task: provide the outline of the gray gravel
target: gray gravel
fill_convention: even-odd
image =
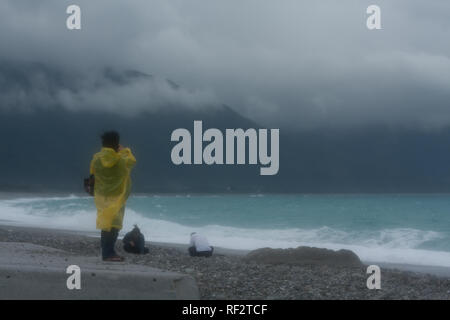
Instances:
[[[183,250],[176,248],[149,243],[150,253],[144,256],[128,254],[121,249],[121,240],[116,245],[118,253],[126,257],[128,262],[150,266],[166,270],[190,274],[196,279],[202,299],[363,299],[450,299],[450,278],[418,273],[387,269],[381,269],[381,290],[369,290],[366,286],[367,276],[365,268],[344,268],[325,266],[296,266],[259,264],[252,262],[245,262],[241,256],[216,254],[209,258],[192,258]],[[100,256],[100,250],[99,239],[60,231],[31,228],[0,226],[0,241],[27,242],[64,250],[77,255],[94,256]]]

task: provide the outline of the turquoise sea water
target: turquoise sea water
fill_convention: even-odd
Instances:
[[[131,229],[134,222],[138,224],[148,240],[162,242],[186,243],[192,230],[205,234],[213,245],[236,249],[253,249],[261,247],[277,247],[284,248],[305,245],[335,249],[347,248],[356,252],[362,260],[369,261],[445,266],[450,267],[450,195],[437,195],[136,195],[129,199],[126,212],[123,231]],[[41,197],[0,200],[0,220],[11,224],[88,231],[95,231],[95,206],[91,197],[72,196],[59,197]]]

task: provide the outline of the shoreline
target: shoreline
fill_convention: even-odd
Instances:
[[[187,244],[179,244],[146,242],[151,252],[146,255],[133,255],[122,251],[120,239],[116,245],[118,253],[126,258],[126,264],[156,268],[165,272],[174,272],[192,277],[196,281],[201,299],[247,300],[258,299],[386,299],[450,299],[450,276],[444,275],[439,276],[420,272],[402,271],[398,265],[392,270],[386,264],[382,269],[382,290],[369,290],[366,285],[367,278],[366,267],[337,267],[321,265],[272,265],[243,261],[244,251],[219,248],[211,258],[192,258],[186,253]],[[100,245],[98,237],[90,236],[78,232],[53,229],[22,227],[6,225],[0,225],[0,243],[10,242],[35,244],[61,250],[68,255],[87,258],[100,261]]]
[[[450,278],[450,267],[431,265],[421,265],[402,263],[382,262],[378,261],[360,260],[365,266],[372,265],[378,265],[380,268],[396,270],[436,276],[444,278]],[[27,226],[4,224],[2,220],[0,220],[0,229],[5,228],[22,229],[30,231],[34,230],[35,231],[53,233],[59,234],[63,236],[66,235],[73,235],[98,239],[101,234],[97,231],[82,231],[66,229],[48,228],[37,226]],[[180,243],[164,242],[146,241],[146,245],[168,249],[176,249],[183,253],[186,253],[188,249],[188,244]],[[253,250],[227,248],[214,246],[214,253],[219,255],[236,256],[242,257]],[[117,243],[120,243],[122,236],[119,235]]]
[[[261,247],[284,248],[288,246],[310,246],[337,250],[342,248],[354,251],[362,260],[365,264],[372,264],[383,265],[389,268],[397,268],[417,272],[428,273],[445,276],[450,275],[450,252],[441,248],[449,248],[445,244],[426,248],[419,246],[405,246],[400,243],[399,248],[394,242],[394,246],[384,245],[384,239],[380,238],[384,231],[391,232],[396,232],[391,240],[388,239],[387,242],[404,241],[408,239],[403,233],[402,227],[398,226],[391,230],[380,228],[379,234],[375,234],[374,241],[381,241],[380,245],[371,246],[372,235],[364,236],[362,240],[368,240],[369,245],[363,244],[359,245],[357,241],[344,239],[335,243],[331,241],[322,241],[321,238],[306,242],[294,240],[290,242],[284,241],[277,238],[272,241],[267,241],[261,234],[263,230],[258,230],[257,226],[255,230],[261,232],[249,238],[257,242],[245,242],[245,240],[237,242],[230,238],[231,242],[226,238],[231,236],[223,233],[215,234],[209,234],[215,243],[214,247],[218,248],[217,244],[222,245],[225,250],[237,250],[236,252],[243,250],[247,252]],[[90,236],[97,237],[98,235],[94,228],[92,222],[80,224],[74,221],[74,226],[66,221],[53,224],[50,220],[46,224],[46,219],[42,218],[40,223],[28,223],[34,220],[27,220],[27,203],[45,198],[56,200],[62,200],[71,202],[73,197],[78,204],[78,196],[87,203],[90,197],[86,194],[69,194],[64,192],[58,193],[42,193],[38,195],[31,193],[16,193],[12,192],[8,193],[0,192],[0,202],[4,203],[6,207],[4,219],[0,219],[0,224],[6,224],[15,226],[34,227],[46,228],[52,225],[53,230],[62,229],[72,226],[72,230],[68,230],[65,232],[86,234]],[[176,219],[168,219],[162,218],[159,222],[164,223],[164,234],[158,234],[158,241],[167,241],[184,242],[184,237],[180,237],[181,232],[179,230],[174,236],[170,235],[170,229],[166,230],[170,223],[176,223],[175,227],[180,227],[185,234],[186,239],[188,239],[188,234],[186,229],[191,227],[180,222]],[[425,230],[419,226],[415,226],[416,230],[411,230],[410,233],[414,240],[421,241],[420,235],[428,237],[428,233],[441,229],[437,228],[430,228],[430,230]],[[140,221],[144,225],[143,230],[143,234],[150,234],[152,226],[145,226],[146,218],[159,220],[157,216],[147,217],[144,212]],[[226,228],[238,228],[232,230],[238,237],[242,236],[245,230],[241,230],[234,224],[228,225],[226,222],[221,224]],[[300,232],[299,238],[302,239],[303,233],[311,231],[307,229],[303,230],[301,225],[297,230],[293,230],[291,238],[296,237],[295,232]],[[164,195],[135,194],[131,197],[163,197]],[[325,225],[314,226],[312,231],[317,233],[322,232],[321,228],[329,228]],[[358,240],[358,228],[347,231],[351,237],[355,233]],[[14,212],[15,206],[19,206],[19,213],[20,219],[15,217]],[[210,221],[208,225],[201,225],[197,227],[206,229],[215,223]],[[183,244],[170,242],[164,245],[178,246]],[[271,229],[270,220],[268,225],[265,221],[264,228]],[[331,230],[331,232],[341,232],[341,229]],[[22,205],[21,200],[14,202],[18,199],[23,199],[24,205]],[[444,237],[448,237],[447,232],[443,232]],[[165,196],[170,197],[175,194],[166,194]],[[40,220],[37,214],[36,219]],[[158,204],[158,199],[154,201]],[[11,206],[12,211],[8,211]],[[282,228],[290,228],[285,226]],[[227,246],[232,248],[224,248]],[[442,231],[435,231],[438,233]],[[147,240],[154,240],[150,238]]]
[[[48,228],[37,226],[32,226],[13,224],[3,223],[7,221],[0,219],[0,229],[9,229],[16,230],[33,231],[51,233],[59,234],[63,236],[66,235],[72,235],[86,237],[96,239],[100,238],[100,231],[83,231],[66,229]],[[150,241],[146,241],[146,245],[150,245],[158,247],[165,248],[176,249],[183,252],[187,252],[188,248],[188,244],[182,243],[162,242]],[[252,250],[239,249],[227,248],[214,246],[214,253],[223,255],[244,256]],[[123,237],[119,235],[117,242],[119,242]]]

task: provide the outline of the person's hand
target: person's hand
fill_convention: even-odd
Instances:
[[[119,144],[118,152],[119,151],[120,151],[124,149],[124,147],[123,146]]]
[[[135,245],[136,244],[132,241],[130,241],[130,244],[133,248]]]

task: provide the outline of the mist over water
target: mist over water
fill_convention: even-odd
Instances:
[[[129,197],[122,233],[130,230],[134,224],[138,224],[148,241],[178,243],[187,243],[191,232],[196,231],[207,236],[213,246],[249,250],[263,247],[286,248],[304,245],[334,249],[351,249],[364,261],[399,263],[450,267],[450,217],[447,212],[450,205],[450,195],[256,195],[140,195]],[[0,223],[5,224],[62,229],[86,232],[95,232],[96,209],[92,198],[71,195],[66,197],[41,197],[0,200]]]

